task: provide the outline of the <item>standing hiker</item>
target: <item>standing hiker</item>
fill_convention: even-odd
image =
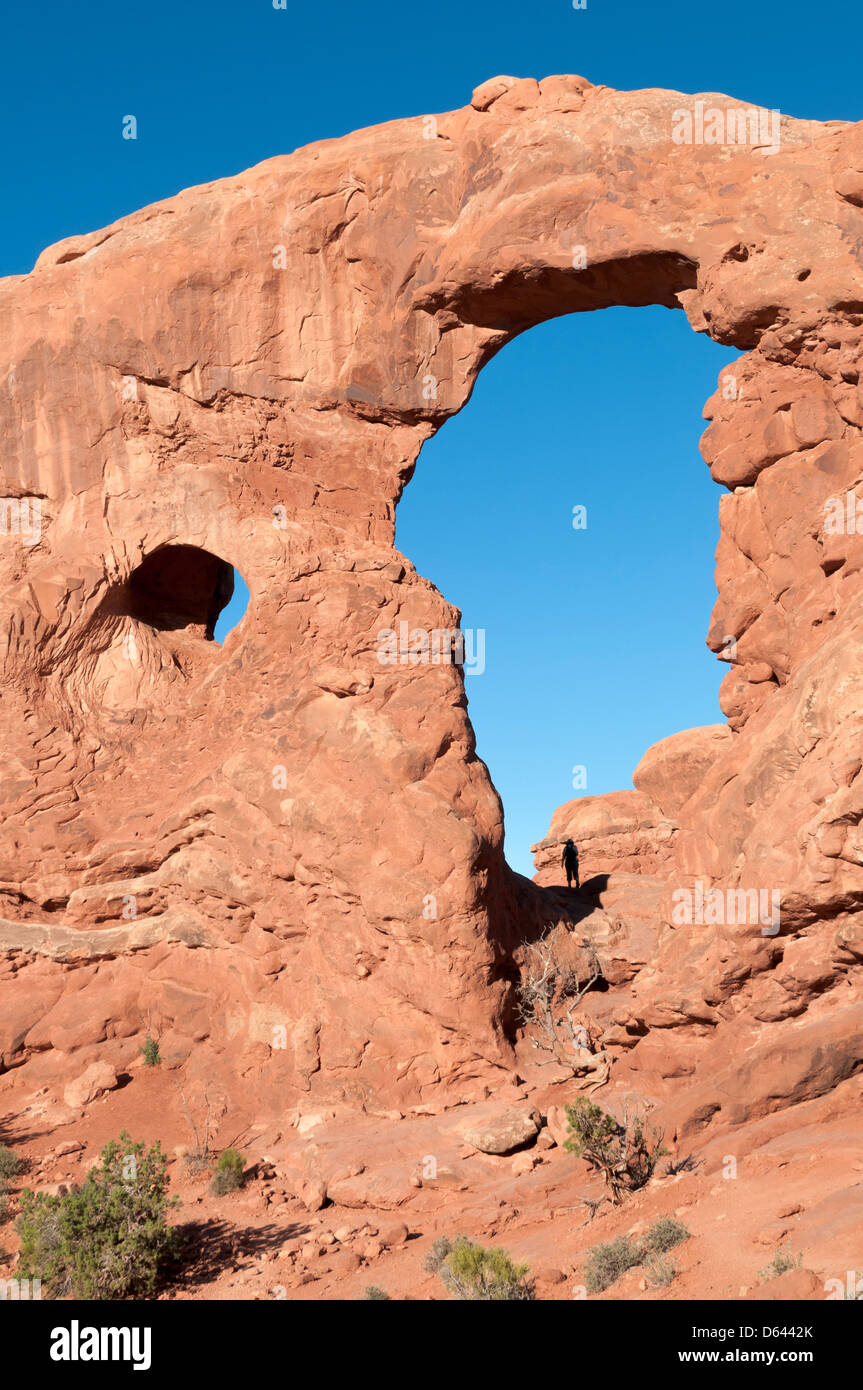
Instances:
[[[576,890],[580,888],[579,877],[579,867],[578,850],[573,840],[569,837],[565,843],[562,854],[561,862],[566,872],[567,880],[567,886],[571,889],[574,877]]]

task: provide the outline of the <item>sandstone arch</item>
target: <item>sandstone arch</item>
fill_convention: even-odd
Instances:
[[[548,910],[541,894],[503,864],[500,802],[476,753],[457,667],[384,668],[375,660],[374,633],[383,625],[452,629],[456,610],[393,549],[394,508],[425,439],[467,400],[479,369],[514,334],[551,315],[624,303],[682,306],[694,328],[744,350],[731,395],[722,386],[709,403],[704,452],[724,496],[713,648],[733,634],[737,653],[722,692],[734,744],[688,801],[675,845],[676,873],[724,883],[783,887],[785,932],[830,920],[848,944],[847,915],[863,894],[859,742],[861,594],[857,535],[821,536],[823,502],[854,487],[861,473],[859,343],[863,326],[861,126],[783,119],[779,150],[673,144],[673,113],[692,99],[662,91],[619,94],[576,77],[492,81],[457,113],[398,122],[309,147],[143,210],[101,231],[48,248],[31,275],[0,281],[0,325],[7,358],[0,396],[6,494],[44,499],[40,543],[3,548],[6,773],[3,786],[5,917],[33,930],[35,959],[49,910],[58,926],[93,930],[131,893],[147,918],[183,914],[191,925],[165,956],[137,953],[135,988],[162,1017],[177,1061],[216,1052],[275,1097],[308,1089],[416,1101],[443,1087],[463,1097],[513,1063],[507,1032],[513,944]],[[257,599],[234,653],[190,687],[154,649],[146,680],[94,670],[84,635],[95,605],[138,564],[146,545],[193,544],[242,568]],[[32,1016],[3,1043],[7,1061],[24,1049],[45,1008],[32,990]],[[718,947],[699,987],[715,994],[724,969]],[[738,939],[733,949],[763,961],[765,943]],[[671,992],[681,968],[672,953],[665,964]]]

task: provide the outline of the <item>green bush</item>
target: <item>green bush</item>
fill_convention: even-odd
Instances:
[[[23,1166],[21,1161],[14,1151],[4,1144],[0,1144],[0,1182],[4,1183],[17,1176]]]
[[[445,1237],[436,1241],[425,1261],[425,1271],[438,1274],[445,1287],[455,1299],[465,1301],[518,1301],[535,1300],[534,1284],[529,1278],[529,1266],[515,1264],[506,1252],[498,1248],[485,1248],[462,1237],[453,1242]]]
[[[662,1217],[651,1227],[639,1242],[623,1235],[610,1242],[598,1245],[589,1253],[586,1263],[586,1286],[589,1293],[599,1293],[611,1285],[629,1269],[643,1264],[648,1279],[654,1287],[666,1286],[675,1276],[676,1270],[671,1262],[662,1258],[665,1253],[690,1237],[690,1233],[683,1223],[672,1217]]]
[[[170,1208],[180,1203],[168,1197],[167,1160],[158,1142],[148,1150],[143,1142],[134,1143],[124,1131],[119,1140],[108,1143],[101,1153],[101,1166],[90,1170],[83,1185],[60,1197],[23,1190],[18,1227],[21,1236],[19,1278],[40,1278],[50,1298],[71,1294],[80,1299],[118,1299],[152,1294],[164,1261],[176,1251],[177,1233],[165,1220]]]
[[[156,1040],[148,1036],[141,1050],[143,1056],[144,1064],[148,1067],[154,1067],[160,1064],[161,1060],[158,1043]]]
[[[385,1290],[378,1286],[367,1286],[364,1293],[364,1299],[370,1301],[391,1301],[390,1296]]]
[[[641,1117],[623,1124],[582,1095],[570,1106],[566,1106],[569,1136],[564,1145],[566,1149],[585,1159],[592,1167],[602,1173],[606,1183],[611,1188],[612,1200],[616,1203],[622,1202],[625,1192],[639,1189],[649,1181],[659,1160],[667,1151],[662,1145],[662,1133],[654,1128],[648,1132]]]
[[[645,1233],[644,1244],[648,1251],[658,1254],[663,1254],[689,1238],[691,1234],[684,1224],[675,1217],[662,1217]]]
[[[245,1161],[242,1155],[235,1149],[229,1148],[222,1152],[219,1158],[216,1170],[210,1185],[210,1191],[216,1195],[223,1195],[242,1187],[244,1181]]]
[[[642,1263],[645,1253],[642,1247],[625,1236],[621,1236],[612,1241],[598,1245],[590,1251],[586,1263],[586,1283],[587,1291],[593,1294],[601,1292],[607,1288],[629,1269]]]

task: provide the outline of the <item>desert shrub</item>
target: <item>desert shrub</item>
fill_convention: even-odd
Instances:
[[[216,1170],[210,1185],[210,1191],[216,1195],[223,1195],[242,1187],[244,1182],[245,1162],[243,1155],[231,1147],[223,1151],[219,1158]]]
[[[41,1278],[50,1297],[55,1298],[71,1293],[82,1299],[116,1299],[153,1293],[162,1264],[176,1249],[176,1232],[167,1224],[166,1215],[177,1200],[168,1198],[167,1160],[158,1142],[149,1149],[142,1142],[134,1143],[124,1131],[119,1140],[108,1143],[101,1153],[101,1166],[90,1170],[83,1185],[60,1197],[23,1190],[18,1225],[20,1236],[20,1278]]]
[[[595,1247],[590,1251],[586,1264],[586,1286],[589,1293],[598,1293],[607,1288],[629,1269],[644,1264],[647,1279],[655,1287],[665,1286],[675,1277],[676,1269],[670,1261],[663,1258],[666,1252],[690,1237],[690,1232],[677,1218],[663,1217],[650,1227],[640,1242],[624,1236]]]
[[[23,1165],[21,1159],[6,1144],[0,1144],[0,1182],[6,1183],[20,1172]]]
[[[612,1241],[598,1245],[589,1252],[586,1263],[586,1286],[589,1293],[599,1293],[607,1288],[629,1269],[640,1264],[645,1254],[643,1248],[625,1236],[621,1236]]]
[[[674,1159],[669,1162],[665,1169],[665,1173],[670,1176],[674,1176],[686,1172],[695,1172],[701,1166],[702,1161],[696,1158],[691,1153],[680,1158]]]
[[[611,1191],[613,1201],[620,1204],[625,1193],[643,1187],[650,1179],[660,1158],[667,1152],[662,1145],[662,1133],[654,1128],[647,1132],[642,1118],[629,1119],[625,1113],[623,1124],[582,1095],[571,1105],[566,1106],[569,1136],[563,1147],[584,1159],[595,1169],[601,1172]]]
[[[506,1252],[498,1248],[486,1248],[461,1237],[452,1242],[445,1237],[436,1241],[426,1258],[424,1266],[427,1272],[436,1273],[455,1299],[466,1301],[522,1301],[535,1299],[534,1283],[529,1279],[529,1266],[515,1264]]]
[[[378,1286],[367,1286],[364,1292],[364,1299],[370,1301],[391,1301],[390,1296],[385,1290]]]
[[[212,1170],[215,1163],[215,1154],[211,1151],[201,1151],[197,1149],[192,1149],[184,1155],[183,1161],[190,1175],[197,1176]]]
[[[215,1157],[210,1141],[214,1125],[225,1112],[226,1104],[217,1097],[212,1097],[208,1083],[204,1086],[202,1095],[197,1096],[198,1103],[203,1112],[196,1120],[194,1108],[195,1098],[190,1102],[178,1081],[177,1088],[185,1117],[194,1140],[194,1145],[185,1157],[185,1163],[190,1173],[197,1175],[212,1169]]]
[[[160,1064],[161,1060],[158,1043],[156,1040],[148,1036],[141,1050],[144,1062],[147,1067],[154,1067]]]
[[[585,942],[579,964],[568,963],[561,954],[562,943],[568,940],[568,932],[549,923],[537,941],[525,945],[525,968],[523,978],[515,990],[520,1023],[536,1030],[532,1040],[533,1047],[552,1053],[557,1061],[573,1070],[582,1070],[586,1047],[584,1027],[577,1020],[575,1011],[581,1000],[602,977],[602,967],[593,947]]]
[[[781,1248],[776,1251],[770,1264],[759,1272],[758,1278],[765,1282],[778,1277],[791,1269],[800,1267],[802,1263],[802,1253],[795,1257],[790,1250]]]
[[[645,1248],[649,1251],[658,1254],[665,1253],[689,1238],[691,1234],[684,1224],[676,1218],[670,1217],[662,1217],[646,1232],[644,1239]]]
[[[646,1277],[651,1286],[657,1288],[668,1286],[676,1276],[677,1271],[671,1260],[660,1254],[653,1253],[647,1256],[644,1263]]]
[[[439,1274],[441,1265],[452,1250],[452,1242],[445,1236],[435,1241],[424,1260],[424,1269],[427,1273]]]

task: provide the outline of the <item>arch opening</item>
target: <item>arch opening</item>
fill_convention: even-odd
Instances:
[[[230,633],[239,625],[247,610],[250,599],[250,593],[247,585],[239,570],[233,568],[233,590],[229,600],[218,616],[214,628],[214,639],[217,644],[222,644]]]
[[[705,643],[716,592],[713,576],[720,493],[698,451],[704,403],[715,392],[717,376],[740,353],[692,331],[684,315],[656,305],[559,316],[516,336],[482,368],[469,403],[426,443],[397,511],[397,545],[462,613],[463,629],[484,631],[485,668],[465,681],[478,755],[486,762],[505,809],[506,858],[519,873],[534,874],[530,846],[543,839],[555,809],[576,798],[632,788],[631,775],[649,745],[682,729],[723,721],[717,691],[724,671]],[[470,529],[452,527],[453,496]],[[585,508],[586,526],[578,528],[574,508]]]
[[[183,544],[163,546],[149,554],[133,572],[124,588],[120,603],[120,611],[160,632],[185,631],[209,641],[214,640],[218,620],[234,594],[234,569],[228,562],[201,548]]]

